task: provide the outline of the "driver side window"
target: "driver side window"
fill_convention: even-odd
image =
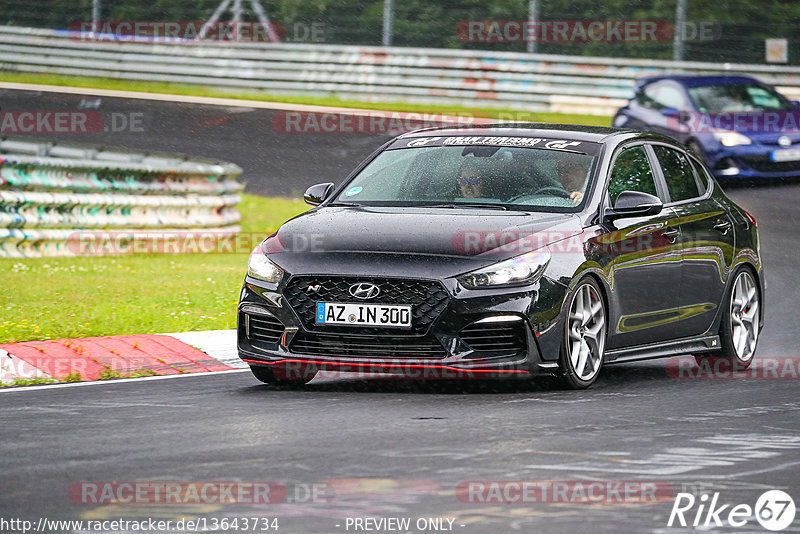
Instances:
[[[637,146],[621,151],[615,160],[609,181],[608,190],[610,203],[612,207],[620,193],[627,190],[648,193],[658,197],[654,176],[644,146]]]

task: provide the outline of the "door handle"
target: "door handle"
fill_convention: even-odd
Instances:
[[[670,243],[674,244],[680,234],[680,229],[668,227],[662,232],[667,238]]]
[[[731,222],[726,220],[718,220],[716,224],[712,227],[716,230],[720,231],[721,234],[725,235],[732,226]]]

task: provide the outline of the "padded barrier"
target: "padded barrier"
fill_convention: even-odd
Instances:
[[[232,239],[239,233],[240,214],[235,206],[242,200],[238,193],[243,187],[235,180],[242,170],[237,165],[188,159],[175,156],[103,151],[84,149],[91,159],[80,159],[30,155],[38,153],[80,153],[82,146],[43,144],[3,138],[0,142],[0,257],[30,257],[165,251],[179,253],[209,251],[208,243]],[[192,239],[204,242],[205,246],[185,246]],[[28,153],[4,153],[9,148]]]

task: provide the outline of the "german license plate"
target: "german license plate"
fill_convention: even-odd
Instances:
[[[772,162],[778,162],[793,161],[800,160],[800,149],[796,148],[791,149],[777,150],[772,152],[771,156]]]
[[[390,305],[318,302],[316,310],[316,324],[323,324],[357,326],[377,326],[407,328],[411,328],[411,305]]]

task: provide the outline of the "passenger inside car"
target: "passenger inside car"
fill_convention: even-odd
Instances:
[[[481,165],[477,163],[476,158],[473,157],[469,158],[465,158],[462,164],[459,175],[459,187],[462,198],[481,198],[484,196],[485,182],[486,177],[482,173]]]

